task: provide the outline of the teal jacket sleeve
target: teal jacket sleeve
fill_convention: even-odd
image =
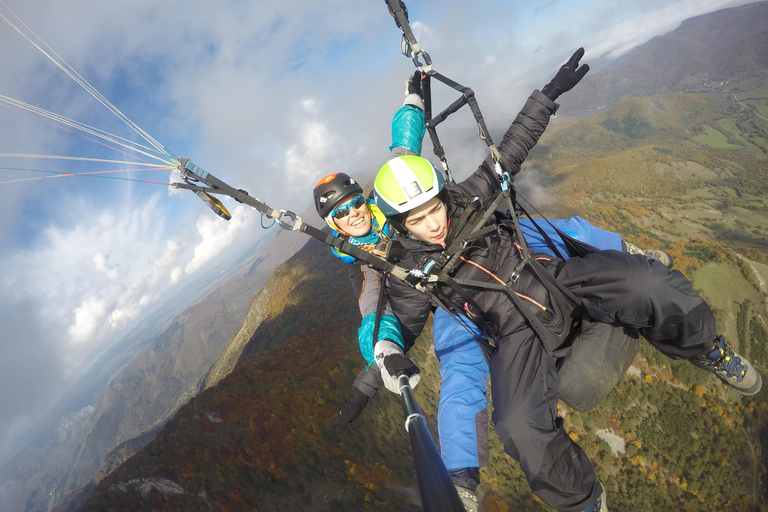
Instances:
[[[371,312],[364,317],[361,326],[358,330],[358,336],[360,349],[363,356],[366,361],[370,362],[374,361],[374,348],[373,335],[375,324],[376,312]],[[377,341],[386,339],[394,342],[402,348],[404,345],[399,322],[395,316],[385,314],[381,315]]]
[[[425,116],[423,110],[411,105],[403,105],[394,115],[391,128],[392,144],[389,149],[402,148],[407,150],[420,156],[422,147],[422,142],[425,132]]]

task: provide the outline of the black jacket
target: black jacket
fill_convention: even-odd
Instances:
[[[451,274],[454,278],[495,283],[507,283],[520,260],[520,254],[511,231],[502,227],[487,238],[476,241],[462,256],[473,263],[460,263]],[[557,105],[536,89],[531,95],[523,108],[505,134],[498,148],[506,171],[516,175],[529,152],[543,133]],[[493,341],[528,327],[521,314],[516,311],[508,296],[502,291],[465,287],[480,310],[469,304],[447,286],[440,284],[440,289],[455,303],[470,313],[470,317],[482,328],[488,338]],[[447,214],[450,223],[445,245],[450,246],[457,234],[456,223],[471,198],[479,197],[489,203],[500,190],[500,183],[489,156],[469,178],[449,189],[446,202]],[[389,282],[392,307],[400,320],[406,337],[417,336],[421,331],[428,317],[431,306],[429,297],[393,278]],[[513,289],[525,297],[524,302],[546,325],[558,329],[563,320],[552,314],[547,290],[530,271],[524,271]],[[405,266],[418,267],[426,257],[439,255],[444,249],[441,245],[429,244],[407,237],[399,237],[406,252]],[[563,260],[545,256],[538,262],[554,273]],[[489,223],[500,223],[495,217],[491,216]]]

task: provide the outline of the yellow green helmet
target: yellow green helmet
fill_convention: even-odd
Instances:
[[[389,160],[377,173],[374,184],[374,199],[380,210],[388,217],[399,217],[413,209],[422,205],[438,195],[445,187],[445,182],[441,172],[437,169],[426,159],[415,155],[404,155]]]

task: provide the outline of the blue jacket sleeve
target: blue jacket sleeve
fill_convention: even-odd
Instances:
[[[370,362],[374,361],[374,357],[373,348],[374,348],[373,335],[375,324],[376,312],[371,312],[364,317],[361,326],[358,330],[358,337],[360,349],[363,356],[366,361]],[[386,339],[394,342],[402,348],[404,344],[398,319],[391,315],[381,314],[377,341]]]
[[[402,148],[420,156],[422,147],[422,142],[425,132],[425,119],[424,112],[420,109],[411,105],[403,105],[394,115],[391,128],[392,144],[389,149],[398,148]]]

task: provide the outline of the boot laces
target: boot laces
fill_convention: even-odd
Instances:
[[[746,372],[745,366],[742,362],[740,357],[734,353],[729,344],[724,340],[723,336],[719,336],[716,342],[717,346],[701,360],[703,364],[716,372],[721,373],[730,378],[736,378],[737,382],[741,382]]]

